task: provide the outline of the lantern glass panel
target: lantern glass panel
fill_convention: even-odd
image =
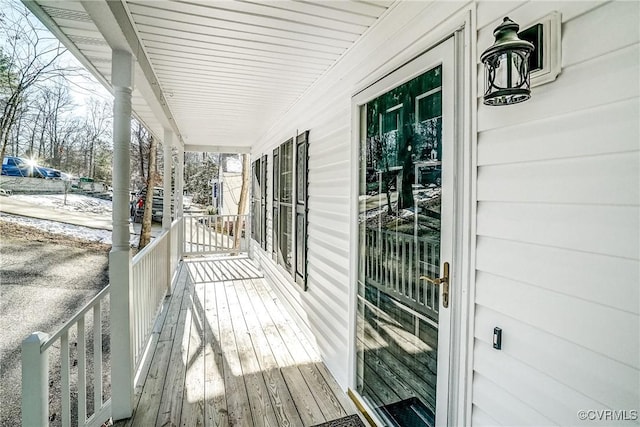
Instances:
[[[519,52],[508,51],[501,54],[496,58],[495,78],[492,84],[498,89],[520,88],[526,83],[526,67],[523,67],[524,63],[523,58]]]
[[[502,105],[522,102],[530,97],[530,85],[528,65],[528,51],[508,50],[496,54],[487,58],[485,66],[485,103],[492,105]]]

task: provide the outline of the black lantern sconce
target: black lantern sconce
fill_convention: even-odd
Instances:
[[[485,67],[485,82],[484,105],[508,105],[522,102],[530,99],[530,70],[529,57],[534,48],[533,44],[518,37],[519,25],[505,17],[503,22],[494,31],[495,43],[483,52],[480,58]]]

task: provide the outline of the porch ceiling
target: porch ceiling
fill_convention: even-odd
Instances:
[[[321,77],[362,35],[387,9],[393,1],[221,1],[154,1],[124,0],[120,2],[24,0],[26,5],[56,34],[102,83],[109,87],[111,75],[111,49],[125,47],[137,57],[136,86],[133,96],[134,112],[158,138],[163,136],[163,128],[172,127],[186,146],[225,147],[249,147]]]

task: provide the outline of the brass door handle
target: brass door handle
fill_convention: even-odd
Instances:
[[[439,278],[433,278],[426,276],[420,276],[420,279],[428,282],[435,285],[439,285],[442,284],[442,300],[444,308],[448,308],[449,304],[449,263],[445,262],[443,265],[443,276]]]

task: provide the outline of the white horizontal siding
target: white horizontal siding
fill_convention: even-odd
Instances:
[[[640,367],[637,338],[640,334],[640,322],[637,314],[626,312],[572,296],[558,293],[553,290],[544,289],[484,272],[478,272],[476,286],[476,304],[518,319],[524,323],[534,326],[552,335],[562,338],[637,369]],[[544,341],[538,344],[547,345]]]
[[[473,405],[472,412],[472,425],[476,426],[485,427],[495,427],[501,425],[497,421],[481,409]]]
[[[478,56],[493,40],[492,30],[505,15],[524,25],[555,10],[562,14],[562,71],[555,82],[532,88],[532,99],[522,104],[503,108],[488,108],[478,99],[478,141],[477,224],[475,334],[472,422],[476,425],[578,425],[578,409],[635,410],[640,400],[640,177],[640,48],[640,5],[636,2],[479,2],[478,7]],[[503,329],[502,351],[492,349],[492,332],[497,325]],[[484,87],[479,73],[479,89]],[[584,425],[600,425],[589,420]]]
[[[309,139],[308,289],[305,293],[286,276],[278,285],[292,302],[291,308],[302,311],[297,316],[308,323],[309,330],[314,334],[324,361],[343,388],[348,387],[349,325],[349,297],[354,284],[350,282],[350,257],[356,255],[349,253],[352,206],[351,193],[351,97],[367,83],[373,83],[373,76],[379,78],[429,47],[425,41],[431,30],[448,17],[465,6],[469,2],[402,2],[394,5],[386,16],[369,30],[361,40],[352,47],[345,57],[327,72],[322,80],[313,86],[287,114],[275,124],[268,134],[254,145],[252,151],[254,158],[266,153],[299,131],[310,130]],[[262,261],[272,264],[270,255]]]
[[[640,213],[638,206],[622,206],[562,204],[486,202],[479,202],[478,207],[478,235],[518,241],[597,254],[627,258],[637,261],[639,252],[638,231],[638,220]]]
[[[482,358],[497,358],[504,354],[528,367],[522,377],[543,377],[552,378],[564,387],[575,390],[607,407],[614,408],[633,408],[637,401],[637,390],[639,378],[637,370],[606,355],[591,351],[585,351],[584,347],[524,322],[517,317],[512,317],[484,306],[478,306],[476,313],[475,323],[476,331],[476,341],[491,345],[493,328],[497,323],[503,330],[503,349],[499,352],[494,350],[481,353]],[[478,366],[488,362],[483,361],[476,357]],[[493,415],[499,418],[499,413]]]
[[[640,138],[640,129],[635,121],[640,115],[640,103],[636,97],[611,104],[599,105],[590,110],[580,110],[549,118],[542,123],[536,121],[517,125],[517,129],[510,127],[505,127],[482,132],[479,136],[478,166],[568,158],[583,156],[597,156],[603,154],[620,153],[637,151]]]
[[[478,253],[476,261],[478,270],[535,286],[551,291],[569,296],[580,295],[581,299],[638,315],[640,310],[638,303],[640,299],[640,271],[636,260],[559,248],[522,242],[480,236],[477,243]],[[608,284],[614,273],[617,284],[616,292],[612,292]]]
[[[495,383],[492,379],[476,371],[474,374],[474,385],[487,392],[481,393],[474,393],[472,397],[474,408],[480,408],[487,413],[493,416],[497,421],[498,425],[511,426],[544,426],[555,425],[552,421],[544,415],[544,411],[538,411],[533,408],[524,401],[520,399],[512,393]]]
[[[558,160],[548,160],[533,162],[507,164],[483,167],[479,175],[478,198],[484,201],[504,201],[530,203],[534,202],[545,203],[577,203],[581,204],[636,205],[640,204],[640,182],[636,179],[640,164],[640,156],[638,150],[624,153],[606,154],[587,157],[574,157]]]

